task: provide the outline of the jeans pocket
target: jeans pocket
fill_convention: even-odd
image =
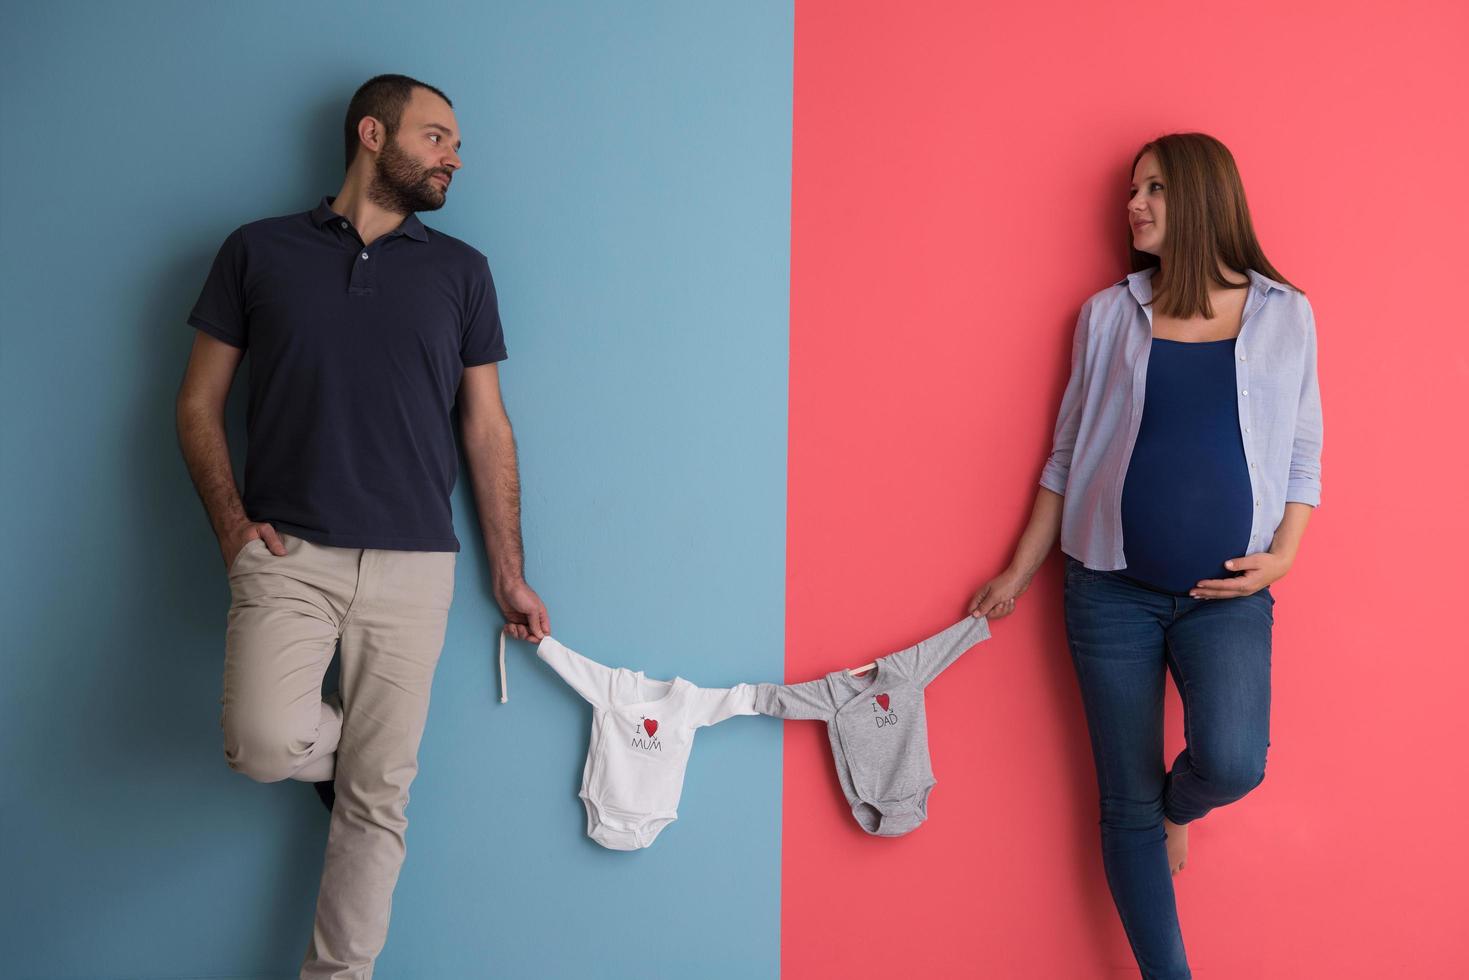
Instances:
[[[1101,580],[1106,577],[1106,572],[1090,568],[1080,561],[1067,554],[1065,571],[1067,580],[1081,582]]]

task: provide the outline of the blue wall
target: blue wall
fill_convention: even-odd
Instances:
[[[547,601],[557,637],[594,658],[712,686],[782,677],[792,13],[790,3],[201,4],[7,4],[0,22],[3,320],[0,354],[4,678],[0,685],[4,974],[31,977],[293,977],[309,934],[327,820],[307,785],[254,783],[225,767],[217,714],[228,590],[219,553],[176,446],[172,404],[194,332],[183,323],[220,240],[240,222],[309,208],[341,184],[341,121],[349,94],[371,74],[398,70],[441,86],[455,102],[466,160],[446,208],[424,220],[485,250],[496,274],[510,355],[501,373],[520,448],[529,579]],[[578,789],[589,711],[523,644],[512,644],[509,704],[499,705],[492,652],[499,621],[463,464],[454,503],[464,554],[409,814],[408,850],[379,977],[759,977],[779,972],[780,730],[769,718],[737,718],[698,735],[678,822],[643,853],[606,852],[587,840]],[[237,468],[243,461],[243,384],[232,394],[229,423]]]

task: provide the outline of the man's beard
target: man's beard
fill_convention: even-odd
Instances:
[[[367,199],[385,210],[396,213],[407,213],[436,210],[442,207],[446,199],[446,188],[441,190],[433,181],[432,176],[443,171],[431,171],[422,167],[400,149],[394,136],[386,142],[375,163],[375,173],[367,189]]]

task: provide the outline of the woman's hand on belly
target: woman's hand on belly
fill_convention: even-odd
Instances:
[[[1268,551],[1229,559],[1223,563],[1227,569],[1242,573],[1229,578],[1200,580],[1189,593],[1191,597],[1208,599],[1239,597],[1252,594],[1268,586],[1284,576],[1290,570],[1291,560]]]

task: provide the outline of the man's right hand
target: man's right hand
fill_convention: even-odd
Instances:
[[[550,632],[549,615],[544,603],[533,589],[522,578],[512,582],[503,582],[497,578],[494,583],[493,591],[506,621],[505,632],[513,638],[538,643]]]
[[[286,549],[277,532],[268,522],[247,522],[235,527],[220,538],[220,545],[227,572],[233,565],[235,559],[243,548],[251,539],[262,539],[273,555],[282,556],[286,554]]]

